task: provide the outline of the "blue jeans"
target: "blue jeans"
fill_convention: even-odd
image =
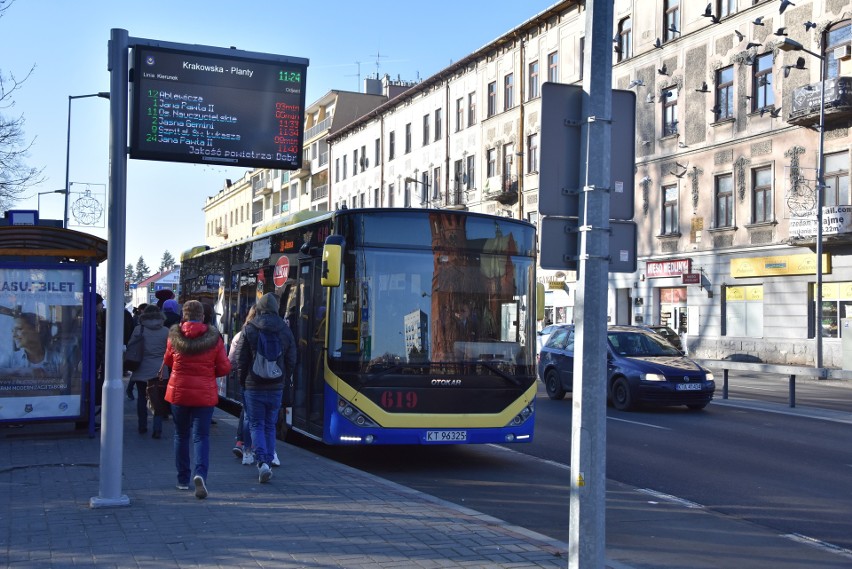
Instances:
[[[194,451],[194,474],[207,480],[209,463],[209,452],[210,448],[209,439],[211,421],[215,407],[196,407],[182,406],[172,404],[172,411],[175,427],[174,443],[175,455],[175,463],[178,474],[178,484],[189,484],[192,472],[190,468],[190,435],[192,439]]]
[[[240,387],[240,399],[242,403],[242,407],[238,422],[236,437],[236,440],[242,442],[245,449],[250,449],[252,446],[252,439],[246,411],[245,396],[245,390]]]
[[[246,409],[255,456],[258,466],[263,463],[271,464],[275,450],[276,425],[282,401],[283,388],[274,390],[245,390],[244,395]]]

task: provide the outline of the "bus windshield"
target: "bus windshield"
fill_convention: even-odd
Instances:
[[[330,365],[337,371],[380,376],[384,373],[462,373],[473,364],[479,365],[478,373],[487,370],[497,375],[532,374],[527,368],[535,359],[527,338],[533,325],[532,303],[534,268],[533,258],[513,255],[494,243],[475,249],[437,250],[358,247],[345,257],[345,279],[336,301],[342,304],[341,321],[329,338]]]

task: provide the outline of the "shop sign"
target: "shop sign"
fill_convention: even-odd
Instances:
[[[646,265],[646,278],[655,278],[679,276],[685,273],[691,273],[691,259],[677,259],[666,261],[649,261]]]
[[[732,259],[730,263],[731,276],[735,278],[762,276],[776,276],[816,274],[816,255],[811,253],[804,254],[764,257],[749,257]],[[830,254],[823,253],[823,273],[831,274]]]
[[[700,284],[701,280],[701,273],[686,273],[682,275],[682,284]]]

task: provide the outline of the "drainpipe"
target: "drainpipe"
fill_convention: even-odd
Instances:
[[[517,159],[517,167],[518,207],[518,219],[523,221],[524,217],[523,194],[524,150],[525,114],[524,116],[525,86],[525,41],[521,36],[519,53],[520,61],[519,86],[519,119],[518,140],[520,148],[516,153]]]
[[[442,120],[444,123],[442,126],[445,145],[444,172],[445,183],[444,184],[444,191],[448,197],[444,201],[445,205],[447,204],[450,190],[450,142],[449,129],[450,91],[450,79],[447,78],[445,93],[445,108],[447,112],[443,113]],[[465,206],[467,206],[467,201],[465,198]]]

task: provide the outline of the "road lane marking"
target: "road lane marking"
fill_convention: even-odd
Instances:
[[[607,416],[608,421],[609,420],[622,422],[632,424],[654,428],[664,430],[671,430],[673,429],[657,425],[636,421]]]
[[[656,498],[659,500],[677,504],[692,509],[704,509],[703,505],[675,496],[667,494],[650,489],[645,488],[641,488],[636,490],[641,493],[647,494]]]
[[[792,533],[790,534],[784,534],[781,536],[796,542],[805,544],[833,553],[837,554],[849,559],[852,559],[852,550],[851,550],[826,542],[797,533]]]

